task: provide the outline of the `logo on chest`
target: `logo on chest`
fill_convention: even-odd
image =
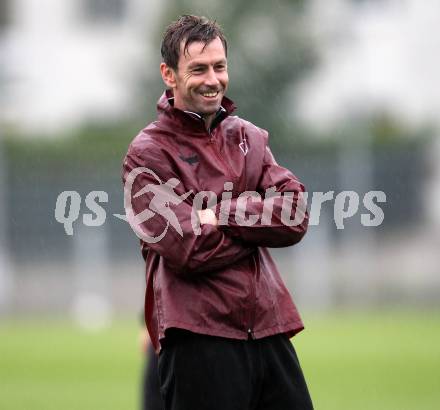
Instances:
[[[241,143],[238,144],[240,149],[242,152],[244,156],[246,156],[248,152],[249,149],[247,144],[247,140],[248,139],[244,138]]]

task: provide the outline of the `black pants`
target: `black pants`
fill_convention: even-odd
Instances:
[[[159,356],[159,376],[161,391],[166,410],[312,410],[313,406],[296,353],[287,336],[282,334],[255,340],[244,341],[196,334],[182,330],[173,330]]]
[[[144,374],[142,379],[141,400],[143,410],[164,410],[163,400],[161,396],[158,375],[158,358],[151,344],[150,344],[147,350],[146,356],[146,363],[144,369]]]

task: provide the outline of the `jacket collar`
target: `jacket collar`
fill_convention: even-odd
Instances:
[[[168,125],[175,129],[177,127],[196,133],[201,133],[206,134],[205,124],[203,119],[199,114],[188,111],[183,111],[174,107],[173,100],[174,99],[172,90],[167,89],[158,100],[157,107],[158,115],[161,121],[163,121]],[[220,109],[217,113],[215,118],[212,123],[211,129],[215,128],[218,124],[235,111],[236,107],[232,100],[224,96],[222,100]]]

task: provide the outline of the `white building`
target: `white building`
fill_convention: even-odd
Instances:
[[[152,54],[149,40],[154,29],[159,9],[157,1],[121,0],[0,0],[0,14],[0,120],[3,125],[11,126],[27,134],[56,134],[63,129],[74,127],[86,120],[101,120],[108,117],[117,118],[131,109],[130,101],[135,79],[139,72],[157,68],[148,63],[148,56]]]

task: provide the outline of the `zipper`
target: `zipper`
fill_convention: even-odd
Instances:
[[[255,275],[252,271],[251,276],[250,284],[251,296],[250,294],[251,307],[249,310],[247,325],[247,331],[248,339],[252,340],[255,339],[254,330],[256,310],[256,277],[259,278],[260,274],[260,269],[259,264],[256,259],[258,257],[254,254],[252,258],[254,262],[255,266]],[[212,131],[208,128],[207,133],[209,138],[208,142],[219,161],[223,164],[229,175],[228,175],[233,183],[233,187],[235,187],[232,169],[225,159],[221,156],[219,151],[215,148],[215,139]],[[235,188],[231,191],[234,192]]]
[[[233,184],[233,189],[232,191],[234,194],[235,190],[235,183],[236,181],[234,177],[233,178],[233,173],[232,169],[228,163],[221,155],[218,149],[217,149],[215,140],[213,132],[209,129],[208,128],[207,133],[207,134],[209,138],[208,143],[212,148],[212,150],[219,161],[224,167],[226,169],[228,176],[230,180]]]
[[[251,302],[251,307],[249,311],[248,325],[247,329],[248,339],[255,339],[254,332],[255,321],[256,309],[256,283],[259,278],[260,274],[260,270],[259,261],[256,259],[260,256],[257,254],[253,254],[252,259],[254,261],[255,271],[251,273],[251,294],[250,298]]]

